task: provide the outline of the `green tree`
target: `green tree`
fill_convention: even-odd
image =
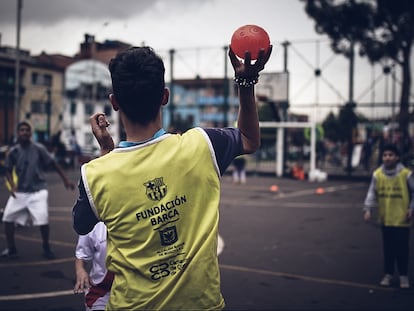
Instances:
[[[400,99],[400,112],[398,118],[399,126],[406,140],[408,136],[409,118],[409,103],[411,84],[410,59],[414,36],[414,1],[403,0],[305,0],[299,0],[305,2],[305,11],[316,23],[315,30],[321,34],[327,34],[330,38],[333,51],[349,57],[353,57],[354,44],[358,44],[360,56],[366,56],[372,64],[390,60],[401,66],[402,72],[402,83]]]
[[[344,141],[344,137],[343,132],[339,123],[338,120],[333,112],[330,112],[322,123],[323,128],[325,133],[325,137],[334,142],[343,141]]]

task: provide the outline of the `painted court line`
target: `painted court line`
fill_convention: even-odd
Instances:
[[[60,258],[52,260],[47,260],[27,262],[9,261],[0,263],[0,268],[6,267],[29,266],[37,266],[55,264],[63,263],[68,262],[74,262],[74,257],[70,257],[66,258]],[[75,251],[76,244],[74,243],[60,241],[52,240],[51,239],[50,244],[61,246],[73,248]],[[29,237],[18,234],[14,237],[20,240],[30,241],[40,243],[42,243],[42,240],[38,238]],[[4,234],[0,234],[0,237],[5,238]]]
[[[67,242],[54,240],[50,240],[50,242],[48,243],[55,245],[68,247],[72,247],[74,250],[76,246],[76,242]],[[42,241],[40,238],[36,238],[24,236],[19,234],[16,234],[15,237],[21,240],[31,241],[33,242],[42,243]],[[3,234],[0,236],[4,236]]]
[[[284,202],[279,202],[277,203],[279,208],[308,208],[327,209],[332,209],[336,208],[341,209],[347,208],[352,209],[362,209],[357,204],[343,203],[339,202],[331,203],[320,202],[316,203],[300,202],[291,202],[288,201]]]
[[[303,275],[287,273],[260,269],[250,268],[230,265],[220,264],[220,268],[230,270],[242,272],[246,272],[265,275],[270,276],[281,277],[291,279],[309,281],[317,283],[346,286],[351,287],[369,289],[373,290],[392,291],[398,290],[394,288],[381,287],[376,285],[368,284],[346,281],[313,277]]]
[[[357,288],[361,288],[370,290],[387,291],[397,291],[397,289],[377,286],[376,285],[337,280],[313,277],[302,275],[280,272],[238,266],[230,265],[220,264],[220,268],[223,269],[241,272],[253,273],[258,274],[270,276],[279,277],[290,279],[308,281],[317,283],[334,285],[339,286],[345,286]],[[60,291],[40,293],[28,294],[8,295],[0,296],[0,301],[5,301],[22,300],[44,298],[69,295],[73,295],[73,289],[70,290]]]
[[[283,192],[274,194],[274,198],[276,199],[280,198],[281,199],[294,197],[298,197],[307,195],[314,194],[316,189],[312,188],[313,189],[306,189],[287,193],[283,193]],[[332,192],[347,190],[353,188],[358,188],[362,186],[364,184],[357,183],[359,184],[347,184],[336,186],[331,186],[324,188],[325,193]]]
[[[9,301],[37,299],[42,298],[47,298],[61,296],[74,295],[73,289],[69,290],[65,290],[61,291],[49,292],[30,294],[26,294],[10,295],[0,296],[0,301]]]
[[[3,263],[0,263],[0,268],[16,267],[27,266],[43,266],[47,265],[65,263],[70,262],[74,263],[76,258],[72,257],[65,257],[67,258],[62,258],[50,260],[46,260],[46,259],[39,261],[21,262],[20,263],[18,259],[12,261],[8,261]]]
[[[59,296],[74,295],[73,290],[65,290],[61,291],[38,293],[26,294],[8,295],[0,296],[0,301],[9,301],[24,300],[33,299],[54,297]],[[14,267],[21,266],[35,266],[55,264],[59,263],[74,262],[74,257],[67,258],[63,258],[52,260],[47,260],[32,262],[24,262],[20,263],[18,262],[14,262],[0,263],[0,268]],[[217,250],[219,256],[224,248],[225,244],[221,236],[219,234],[218,239],[218,243]],[[41,242],[39,239],[29,238],[19,235],[18,238],[32,241]],[[66,246],[71,246],[75,247],[74,245],[63,242],[54,241],[54,244],[58,244]]]

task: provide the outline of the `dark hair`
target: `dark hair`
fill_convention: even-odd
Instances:
[[[149,47],[132,47],[117,54],[115,58],[111,59],[109,66],[109,70],[111,74],[113,93],[118,104],[129,120],[146,125],[155,119],[158,115],[164,93],[165,83],[164,77],[165,71],[163,60]]]
[[[31,126],[28,122],[24,121],[20,121],[22,122],[19,122],[17,126],[17,130],[19,130],[22,126],[26,126],[29,127],[29,128],[31,132],[32,128]]]
[[[383,148],[383,152],[387,151],[391,151],[392,152],[397,156],[399,157],[400,156],[400,152],[397,146],[393,144],[385,144]]]

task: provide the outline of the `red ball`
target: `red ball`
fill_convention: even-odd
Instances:
[[[259,51],[263,48],[267,51],[270,46],[270,40],[269,36],[265,30],[259,26],[255,25],[245,25],[238,28],[233,34],[231,40],[231,48],[236,55],[244,60],[246,50],[251,53],[251,59],[253,60],[257,59]]]

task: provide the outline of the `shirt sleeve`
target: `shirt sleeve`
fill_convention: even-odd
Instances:
[[[219,129],[215,128],[207,128],[204,129],[208,136],[212,144],[221,175],[223,175],[226,170],[236,156],[243,154],[243,149],[240,131],[236,128],[223,128]]]
[[[17,149],[13,147],[9,152],[7,156],[6,157],[4,167],[5,165],[6,171],[7,169],[10,173],[12,170],[14,165],[16,165],[16,159]]]
[[[53,157],[48,151],[44,145],[38,144],[37,144],[41,159],[42,162],[45,166],[46,167],[50,165],[54,162],[54,158]]]
[[[93,258],[94,250],[92,240],[90,234],[86,234],[88,235],[81,235],[78,237],[78,241],[75,252],[75,255],[77,259],[81,259],[85,261],[91,261]]]
[[[377,198],[376,189],[375,184],[376,186],[376,180],[375,176],[372,176],[369,188],[364,202],[364,206],[363,211],[371,211],[371,210],[377,203]]]
[[[74,206],[72,211],[73,225],[74,230],[80,235],[84,235],[92,231],[98,220],[89,203],[82,178],[81,176],[78,187],[79,189],[79,196]]]

